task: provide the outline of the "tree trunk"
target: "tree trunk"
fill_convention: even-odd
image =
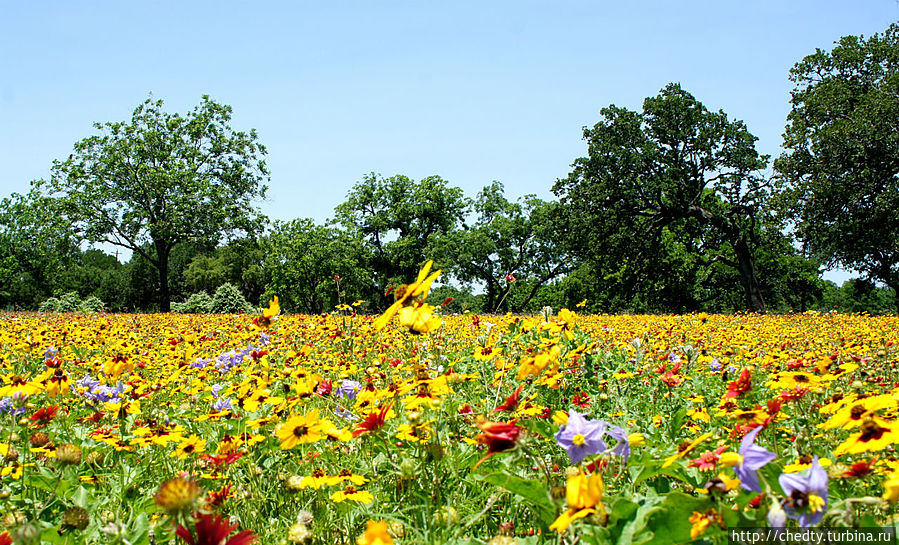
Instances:
[[[168,265],[170,248],[163,244],[156,243],[157,261],[156,265],[158,270],[160,287],[159,298],[160,312],[166,313],[170,312],[170,294],[168,280]]]
[[[754,262],[751,251],[745,239],[741,237],[735,241],[734,249],[737,255],[741,279],[745,292],[747,304],[750,310],[757,313],[766,313],[766,306],[760,288],[755,269]]]

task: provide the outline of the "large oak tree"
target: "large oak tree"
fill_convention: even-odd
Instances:
[[[671,248],[683,248],[696,267],[727,266],[738,272],[747,308],[763,313],[766,309],[753,254],[753,234],[757,232],[769,186],[760,171],[767,166],[767,157],[757,154],[755,138],[741,121],[730,120],[724,112],[712,112],[677,84],[668,84],[658,96],[645,99],[641,113],[612,105],[601,110],[602,120],[583,132],[588,144],[588,156],[577,159],[569,176],[555,184],[554,191],[562,202],[568,239],[573,251],[612,282],[636,287],[662,280],[673,293],[681,287],[673,284],[695,284],[695,273],[684,281],[668,274],[677,268],[664,265],[659,256],[673,255]]]
[[[785,208],[796,221],[798,235],[811,253],[827,264],[838,265],[861,272],[868,279],[882,282],[894,289],[899,312],[899,152],[899,25],[894,24],[885,32],[866,39],[854,36],[843,37],[831,51],[818,50],[795,65],[790,76],[796,86],[792,93],[792,106],[785,133],[785,152],[774,164],[784,185]]]
[[[268,172],[262,158],[267,151],[258,141],[256,131],[242,132],[230,128],[231,106],[218,104],[205,95],[199,105],[186,115],[164,112],[162,101],[149,99],[135,109],[130,122],[96,123],[95,128],[101,133],[77,142],[69,159],[54,162],[49,187],[82,238],[93,243],[106,243],[129,249],[149,261],[159,273],[159,310],[166,312],[170,309],[169,260],[173,248],[188,242],[214,243],[233,233],[260,230],[263,219],[254,206],[255,199],[264,197]]]

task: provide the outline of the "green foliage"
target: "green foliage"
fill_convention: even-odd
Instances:
[[[404,283],[415,276],[421,265],[427,260],[428,250],[436,239],[455,230],[463,218],[466,202],[462,190],[451,186],[438,176],[430,176],[417,182],[405,176],[397,175],[386,179],[373,173],[366,176],[351,189],[345,202],[335,207],[336,221],[344,227],[352,237],[363,240],[375,278],[371,294],[376,305],[386,306],[390,300],[382,295],[390,285]]]
[[[58,197],[59,205],[79,235],[92,242],[103,242],[127,248],[146,259],[158,271],[159,283],[158,300],[162,311],[169,309],[169,259],[173,248],[188,242],[213,243],[236,232],[258,232],[264,220],[252,206],[254,199],[264,197],[266,189],[263,183],[268,173],[262,157],[266,152],[253,130],[247,133],[231,130],[231,107],[216,103],[205,95],[200,104],[185,116],[164,112],[162,100],[148,99],[134,111],[131,122],[97,123],[95,127],[101,134],[89,137],[75,144],[74,152],[67,160],[54,162],[53,175],[49,183],[38,184]]]
[[[264,267],[268,277],[267,292],[279,296],[281,307],[290,312],[319,313],[333,310],[338,303],[348,303],[374,295],[371,286],[371,272],[367,267],[368,256],[362,240],[342,230],[331,227],[317,225],[310,219],[298,219],[288,223],[276,222],[270,234],[261,241],[265,256]]]
[[[0,201],[0,307],[18,307],[33,308],[56,289],[55,280],[58,275],[65,273],[69,261],[78,253],[78,249],[65,222],[61,220],[56,202],[33,190],[26,195],[14,194]]]
[[[254,308],[246,300],[237,288],[233,285],[229,283],[225,283],[217,289],[212,298],[210,311],[214,313],[224,314],[229,313],[250,313],[254,312]]]
[[[899,136],[895,121],[899,116],[899,24],[893,24],[882,34],[876,34],[868,39],[852,36],[843,37],[831,51],[818,50],[795,65],[789,76],[796,86],[792,94],[792,107],[785,133],[785,153],[774,163],[783,184],[782,209],[796,221],[800,238],[814,255],[829,265],[838,264],[886,284],[899,292],[899,222],[895,211],[899,208]],[[898,298],[894,307],[899,310]]]
[[[846,280],[840,287],[831,281],[826,282],[821,299],[820,310],[827,311],[835,311],[843,313],[866,313],[874,315],[890,314],[894,312],[895,293],[892,288],[878,286],[869,280],[855,279]]]
[[[38,308],[39,312],[57,312],[60,306],[60,302],[59,298],[55,297],[50,297],[41,303]]]
[[[106,312],[106,306],[104,302],[95,296],[91,296],[83,300],[80,299],[77,292],[71,291],[56,297],[50,297],[41,303],[38,308],[39,312],[70,312],[87,313]]]
[[[557,244],[552,222],[556,212],[556,203],[547,203],[530,194],[513,203],[505,197],[503,185],[497,181],[482,189],[468,210],[477,215],[473,225],[463,225],[462,229],[450,231],[441,237],[434,237],[428,254],[444,266],[465,286],[481,285],[485,290],[484,309],[489,312],[510,309],[520,311],[526,308],[541,286],[568,271],[568,261],[561,247]]]
[[[554,191],[562,203],[563,226],[569,247],[603,277],[602,286],[610,291],[619,291],[627,304],[640,292],[662,295],[660,302],[673,309],[694,307],[702,303],[702,295],[682,291],[682,287],[702,286],[714,263],[728,266],[739,272],[747,308],[765,310],[754,263],[752,233],[764,212],[768,194],[767,183],[757,172],[767,165],[767,157],[759,155],[755,149],[755,139],[742,122],[730,120],[724,112],[711,112],[677,84],[669,84],[658,96],[645,99],[641,113],[614,106],[602,109],[603,120],[583,132],[588,144],[588,156],[576,160],[569,178],[557,182]]]
[[[204,314],[213,312],[213,298],[204,291],[192,294],[184,303],[172,303],[172,309],[174,312],[186,314]]]
[[[79,306],[80,310],[85,313],[102,312],[106,312],[106,305],[102,300],[95,296],[91,296],[81,301]]]

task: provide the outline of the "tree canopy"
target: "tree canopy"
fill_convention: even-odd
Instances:
[[[611,105],[601,111],[602,120],[583,132],[588,144],[588,156],[577,159],[568,178],[558,181],[554,188],[565,211],[568,240],[574,252],[596,264],[596,269],[624,284],[635,286],[669,276],[668,286],[684,283],[669,275],[678,271],[659,267],[659,248],[668,247],[667,253],[689,253],[698,265],[725,264],[738,271],[748,309],[764,312],[765,308],[752,252],[752,234],[768,193],[768,182],[759,172],[766,167],[767,159],[755,150],[755,138],[741,121],[730,120],[724,112],[711,112],[678,84],[668,84],[658,96],[645,99],[642,113]],[[688,278],[686,284],[696,284],[698,278]]]
[[[798,235],[811,253],[827,264],[859,271],[867,278],[885,283],[899,295],[899,187],[899,25],[893,24],[886,32],[867,38],[852,36],[842,38],[831,51],[818,50],[795,65],[789,76],[796,85],[792,93],[792,106],[784,136],[786,152],[775,162],[784,191],[783,207],[786,215],[795,221]]]
[[[75,143],[74,152],[65,160],[54,162],[50,181],[46,184],[81,237],[89,242],[102,242],[126,248],[145,258],[159,272],[159,310],[168,311],[170,304],[169,279],[169,257],[174,247],[187,242],[214,243],[233,233],[261,230],[262,218],[252,203],[265,196],[268,172],[262,158],[266,152],[254,131],[240,132],[230,128],[231,108],[205,97],[187,116],[163,111],[163,101],[148,99],[134,110],[131,122],[111,122],[94,125],[100,133]]]

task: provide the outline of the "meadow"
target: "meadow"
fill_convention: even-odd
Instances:
[[[259,315],[0,314],[0,543],[172,543],[241,545],[249,543],[467,544],[727,542],[727,528],[770,526],[880,526],[892,523],[899,492],[899,463],[895,456],[899,318],[810,313],[785,315],[577,315],[577,308],[533,316],[444,315],[425,301],[432,278],[423,271],[416,282],[397,291],[397,304],[381,317],[359,315],[351,304],[319,316],[279,315],[276,300]]]

